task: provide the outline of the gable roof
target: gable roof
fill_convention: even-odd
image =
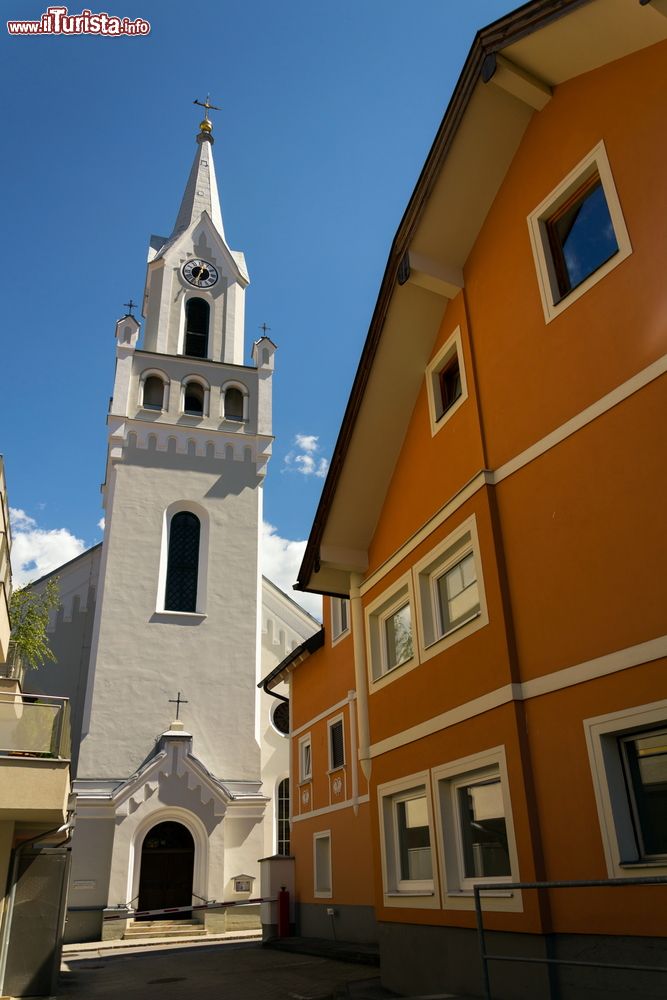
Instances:
[[[430,151],[392,243],[381,286],[297,580],[296,589],[343,596],[348,593],[350,572],[364,573],[368,566],[367,553],[446,303],[463,287],[465,262],[532,116],[548,103],[554,86],[667,38],[667,7],[662,0],[646,5],[618,0],[532,0],[477,33]],[[406,328],[411,332],[407,351]]]

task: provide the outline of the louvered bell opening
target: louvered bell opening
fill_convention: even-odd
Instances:
[[[331,753],[331,766],[333,770],[344,765],[343,725],[341,720],[330,727]]]

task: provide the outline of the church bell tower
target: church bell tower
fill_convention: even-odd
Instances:
[[[138,320],[127,314],[116,323],[116,373],[108,420],[108,459],[103,490],[106,522],[77,780],[80,820],[74,845],[81,858],[97,850],[105,817],[112,840],[108,897],[113,905],[131,900],[139,891],[137,854],[152,823],[182,823],[194,841],[194,895],[222,898],[227,890],[230,835],[238,870],[247,871],[262,854],[261,821],[266,800],[261,791],[257,713],[261,596],[259,553],[263,482],[272,446],[271,393],[275,346],[266,336],[252,344],[252,364],[246,364],[244,341],[244,298],[249,279],[243,253],[229,249],[224,230],[213,161],[213,137],[207,102],[190,174],[171,235],[150,238],[143,310],[145,321],[142,345]],[[174,723],[171,700],[185,701]]]

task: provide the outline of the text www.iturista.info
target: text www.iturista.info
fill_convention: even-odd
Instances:
[[[88,9],[84,9],[78,14],[70,14],[66,6],[50,6],[37,21],[17,20],[7,20],[8,34],[21,36],[32,35],[73,35],[80,34],[99,35],[109,37],[144,36],[150,33],[150,23],[142,18],[131,19],[127,17],[120,17],[103,12],[93,13]]]

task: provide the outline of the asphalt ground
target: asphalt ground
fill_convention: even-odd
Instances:
[[[80,952],[68,949],[64,956],[57,995],[58,1000],[93,1000],[98,997],[119,1000],[325,1000],[348,997],[358,1000],[377,1000],[393,996],[379,986],[378,969],[316,956],[288,953],[266,948],[255,942],[220,942],[215,944],[160,945],[138,948],[106,949],[101,943],[99,949]]]

